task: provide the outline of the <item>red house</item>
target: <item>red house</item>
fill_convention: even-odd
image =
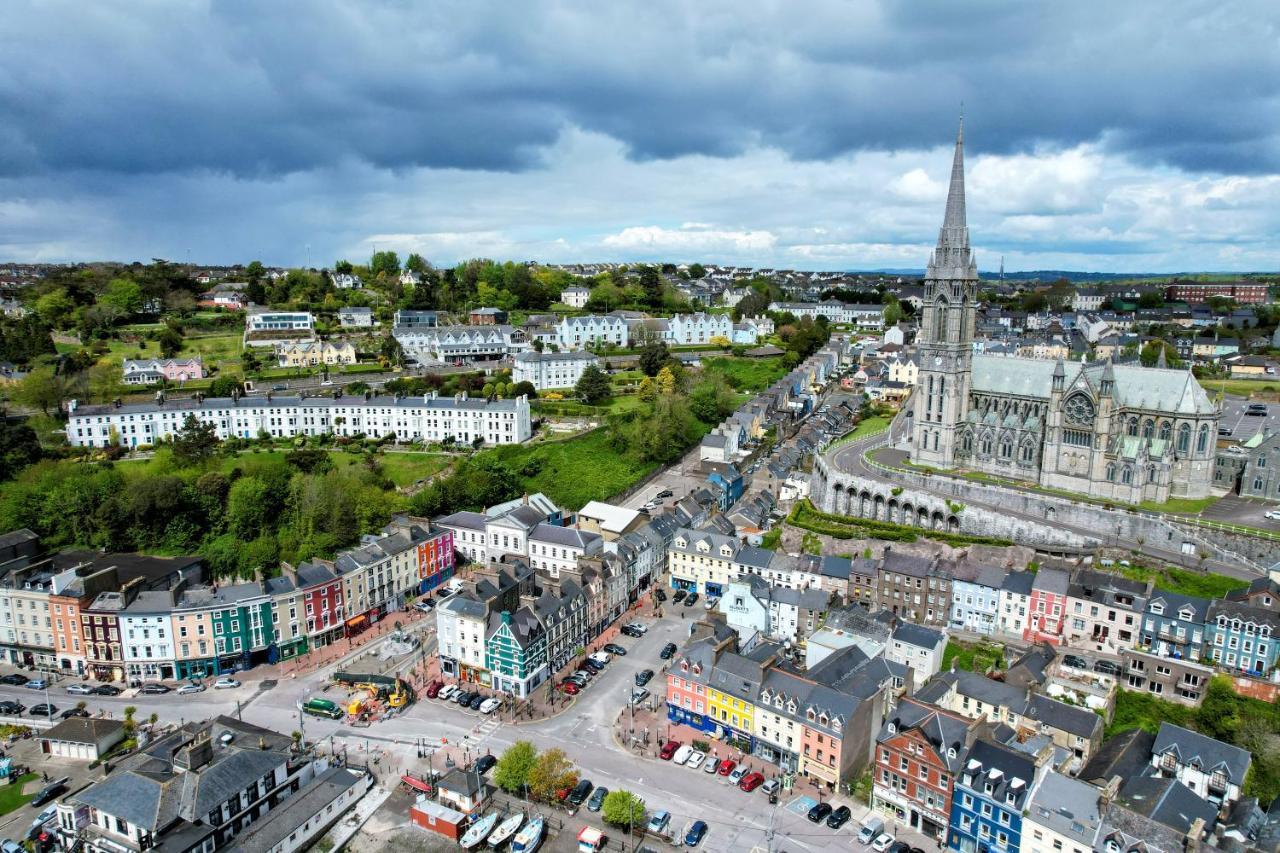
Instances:
[[[312,648],[327,645],[344,636],[344,607],[342,578],[333,570],[332,562],[318,561],[304,563],[297,568],[298,586],[302,591],[308,637]]]
[[[1031,590],[1027,623],[1023,633],[1023,639],[1028,642],[1037,643],[1045,642],[1056,646],[1062,644],[1070,575],[1065,571],[1043,568],[1038,571]]]
[[[468,815],[442,804],[428,799],[425,794],[418,796],[417,802],[409,809],[410,821],[415,825],[456,842],[464,832],[463,826],[469,819]]]
[[[427,538],[418,544],[417,550],[418,562],[419,593],[426,594],[452,578],[455,568],[454,531],[428,527],[426,532]]]

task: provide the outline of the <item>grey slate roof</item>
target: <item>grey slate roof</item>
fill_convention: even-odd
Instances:
[[[228,853],[265,853],[287,838],[346,791],[361,782],[361,773],[342,767],[331,767],[258,820],[236,838],[227,849]],[[340,815],[335,813],[330,820],[336,820]]]
[[[529,535],[530,542],[543,542],[566,547],[588,550],[595,544],[603,541],[601,536],[592,532],[558,526],[543,522],[538,524]]]
[[[1179,764],[1188,765],[1196,764],[1207,772],[1222,768],[1231,782],[1242,785],[1253,757],[1248,751],[1168,722],[1162,722],[1152,747],[1152,756],[1159,756],[1171,751],[1177,756]]]
[[[903,622],[893,632],[892,639],[918,647],[931,649],[936,647],[938,643],[944,640],[945,636],[942,632],[934,629],[908,622]]]
[[[1114,735],[1107,739],[1078,774],[1078,778],[1096,785],[1104,785],[1114,776],[1125,778],[1142,774],[1150,764],[1151,749],[1155,741],[1155,734],[1136,728]]]
[[[1084,782],[1056,772],[1049,772],[1040,781],[1028,807],[1030,818],[1053,831],[1088,848],[1092,848],[1102,825],[1102,815],[1099,807],[1100,793],[1098,789]]]
[[[1036,575],[1025,571],[1014,571],[1007,574],[1001,586],[1001,590],[1016,594],[1030,596]]]
[[[1216,820],[1217,808],[1197,795],[1176,779],[1147,776],[1130,777],[1119,790],[1118,800],[1128,808],[1175,830],[1185,834],[1197,818],[1202,819],[1206,830],[1211,829]]]

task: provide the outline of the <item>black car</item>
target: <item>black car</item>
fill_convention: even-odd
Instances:
[[[643,637],[643,632],[629,625],[625,625],[620,630],[621,634],[635,638]]]
[[[568,802],[573,805],[578,806],[582,805],[592,791],[594,786],[588,779],[581,779],[575,786],[569,794],[567,798]]]
[[[621,656],[627,656],[627,650],[623,647],[615,643],[608,643],[603,648],[604,651],[610,654]]]
[[[902,841],[896,841],[888,848],[887,853],[909,853],[910,845]]]
[[[598,674],[605,668],[592,660],[587,659],[580,665],[580,669],[584,668],[593,674]]]
[[[650,669],[645,669],[636,673],[635,678],[635,682],[636,686],[643,687],[652,679],[655,673]]]
[[[588,810],[592,812],[600,812],[603,806],[603,803],[610,790],[602,786],[595,789],[590,798],[587,804]]]
[[[69,719],[75,717],[87,718],[91,716],[87,710],[80,708],[71,708],[62,712],[60,716],[63,719]]]
[[[161,683],[146,683],[141,687],[140,692],[143,695],[160,695],[165,694],[171,691],[170,687]]]
[[[662,602],[667,601],[668,597],[664,590],[659,588],[654,590],[654,597],[657,601]]]
[[[673,602],[678,603],[682,601],[686,596],[687,594],[686,590],[681,589],[677,589],[674,593],[672,597]]]
[[[46,804],[54,799],[64,791],[69,780],[69,777],[64,777],[50,783],[40,790],[31,801],[31,805],[38,808]]]
[[[1063,655],[1063,665],[1077,669],[1088,669],[1088,661],[1080,656],[1071,654]]]
[[[0,701],[0,714],[9,715],[19,715],[26,710],[22,704],[14,701]]]
[[[59,711],[55,705],[41,703],[31,707],[28,712],[30,716],[37,717],[44,717],[50,720]]]
[[[461,706],[468,706],[472,697],[475,695],[473,691],[462,690],[454,697],[457,704]]]
[[[485,774],[497,763],[497,759],[492,754],[487,754],[474,761],[473,770],[481,774]]]
[[[684,604],[686,607],[695,605],[699,599],[699,595],[697,592],[693,592],[686,597]]]
[[[673,497],[674,492],[670,489],[664,489],[657,493],[654,497],[657,499],[663,499]]]
[[[667,660],[671,659],[674,655],[678,648],[675,643],[669,641],[663,648],[660,653],[660,659]]]
[[[22,686],[30,680],[27,677],[18,673],[11,673],[11,674],[0,676],[0,684]]]
[[[826,820],[826,824],[829,828],[838,829],[846,823],[851,818],[851,811],[848,806],[842,805],[831,813]]]
[[[1094,669],[1096,672],[1113,676],[1118,677],[1122,675],[1123,671],[1120,665],[1110,660],[1097,660],[1094,665]]]
[[[808,812],[807,816],[810,821],[816,823],[822,822],[825,819],[832,813],[833,807],[828,803],[822,802],[813,806]]]
[[[468,703],[468,707],[472,710],[478,710],[485,700],[487,698],[483,695],[477,692]]]
[[[111,696],[117,696],[122,692],[120,688],[107,684],[94,686],[93,691],[94,695]]]

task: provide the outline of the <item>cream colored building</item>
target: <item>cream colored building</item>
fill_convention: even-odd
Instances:
[[[704,593],[710,596],[721,596],[729,583],[738,576],[735,568],[736,558],[740,545],[736,539],[723,535],[681,527],[676,533],[668,551],[668,566],[673,587]]]
[[[1099,789],[1080,780],[1051,771],[1041,779],[1027,805],[1022,824],[1020,853],[1090,853],[1095,847],[1102,823],[1099,799],[1102,793]]]
[[[915,356],[905,358],[896,358],[889,363],[889,381],[900,382],[908,386],[914,387],[917,383],[918,365]]]
[[[276,355],[279,366],[286,367],[302,367],[306,366],[355,364],[357,360],[355,347],[348,341],[305,341],[277,344]]]

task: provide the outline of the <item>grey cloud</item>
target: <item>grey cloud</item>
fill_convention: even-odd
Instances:
[[[1276,13],[1271,1],[1118,3],[915,2],[770,4],[657,2],[604,4],[464,2],[170,2],[86,4],[77,0],[13,0],[0,23],[7,49],[0,60],[0,170],[11,176],[74,169],[132,174],[205,170],[265,179],[354,160],[390,170],[418,167],[519,171],[540,164],[539,153],[570,126],[612,135],[639,161],[691,154],[731,156],[757,145],[776,146],[796,159],[826,159],[851,150],[930,148],[949,134],[961,99],[967,102],[975,147],[995,154],[1105,139],[1112,150],[1194,171],[1256,173],[1280,169],[1280,55],[1274,49]]]

